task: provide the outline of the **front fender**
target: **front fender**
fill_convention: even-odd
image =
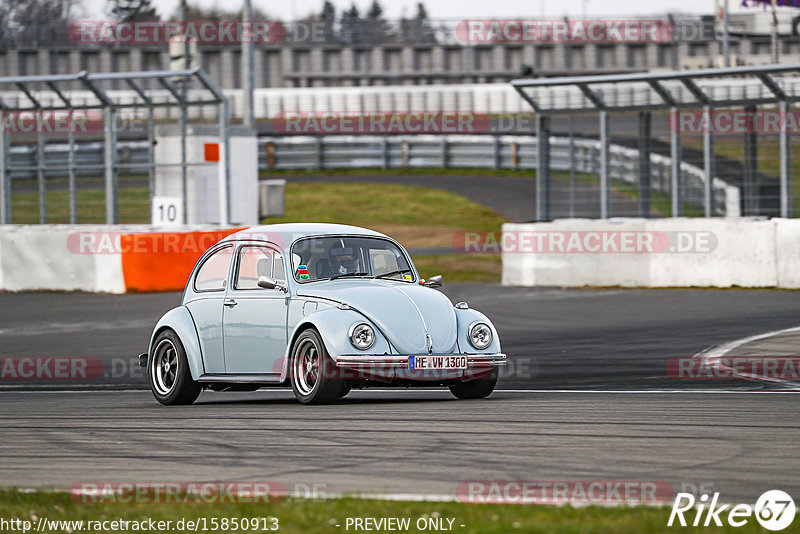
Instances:
[[[489,353],[497,354],[502,353],[498,334],[492,322],[483,314],[477,310],[469,309],[461,309],[455,308],[458,328],[458,344],[459,348],[462,353],[474,353],[476,354]],[[476,320],[488,324],[492,331],[493,337],[492,343],[485,350],[479,350],[472,346],[468,339],[468,329]]]
[[[383,333],[369,320],[361,314],[352,309],[343,310],[339,308],[325,308],[310,314],[297,324],[290,335],[283,361],[281,379],[285,380],[288,375],[288,362],[295,339],[304,330],[309,327],[315,328],[321,336],[326,349],[329,354],[335,361],[340,355],[369,354],[392,354],[393,350]],[[355,323],[367,323],[375,329],[376,340],[367,351],[361,351],[353,346],[349,340],[348,334],[350,327]]]
[[[187,358],[193,380],[198,380],[201,375],[204,374],[204,368],[198,335],[196,329],[193,318],[187,307],[183,306],[179,306],[165,313],[155,326],[150,342],[148,352],[148,366],[154,347],[154,343],[157,336],[165,329],[171,329],[176,332],[183,345]]]

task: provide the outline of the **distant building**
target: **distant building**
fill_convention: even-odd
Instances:
[[[436,43],[412,42],[393,42],[374,45],[349,45],[297,42],[288,38],[276,44],[255,44],[254,72],[256,87],[299,87],[444,84],[503,82],[522,76],[551,76],[622,73],[660,69],[665,70],[721,66],[722,43],[714,31],[719,28],[714,16],[680,19],[674,38],[660,42],[508,42],[464,43],[450,36],[438,37]],[[78,44],[62,37],[28,42],[0,41],[0,76],[62,73],[170,69],[169,47],[165,45],[120,45]],[[238,88],[242,86],[240,46],[200,44],[196,60],[223,88]],[[770,62],[770,35],[733,37],[731,45],[732,64],[761,64]],[[781,36],[781,62],[800,61],[800,39],[795,36]]]

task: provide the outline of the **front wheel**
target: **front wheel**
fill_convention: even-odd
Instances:
[[[192,404],[198,397],[202,389],[201,385],[192,380],[191,374],[183,345],[175,332],[171,330],[165,330],[156,338],[148,369],[148,373],[151,389],[155,398],[164,405],[185,405]]]
[[[292,350],[290,364],[290,380],[293,391],[298,401],[304,404],[329,404],[335,401],[343,390],[344,382],[337,376],[335,364],[327,352],[320,336],[316,330],[310,329],[303,332],[297,339]]]
[[[497,382],[499,373],[497,369],[494,369],[484,377],[478,379],[460,382],[450,386],[450,390],[453,395],[460,399],[480,399],[488,397],[494,390]]]

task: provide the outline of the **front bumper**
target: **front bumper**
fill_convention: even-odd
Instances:
[[[409,361],[412,355],[376,355],[366,354],[344,355],[334,357],[337,367],[343,372],[343,376],[350,374],[353,379],[365,378],[371,379],[424,381],[435,381],[455,379],[478,378],[486,374],[492,370],[506,365],[506,355],[501,353],[492,354],[449,354],[419,355],[423,356],[467,356],[467,369],[459,369],[433,370],[429,369],[409,369]]]

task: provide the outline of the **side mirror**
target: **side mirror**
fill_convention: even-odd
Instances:
[[[279,284],[276,279],[269,277],[263,276],[259,276],[257,283],[258,286],[265,289],[274,289],[285,290],[285,287]]]
[[[442,275],[435,275],[428,279],[428,280],[424,285],[427,287],[436,288],[440,288],[443,284],[442,279]]]

